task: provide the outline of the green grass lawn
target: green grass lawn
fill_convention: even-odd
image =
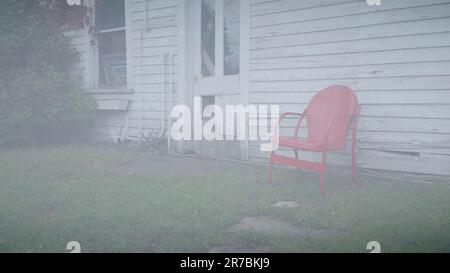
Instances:
[[[177,176],[168,171],[166,175],[157,175],[116,171],[129,162],[148,159],[149,155],[133,152],[128,149],[85,145],[71,145],[17,150],[0,150],[0,252],[65,252],[67,241],[80,241],[83,252],[205,252],[214,247],[226,246],[244,249],[264,248],[272,252],[365,252],[367,242],[375,240],[381,242],[382,252],[450,252],[450,182],[410,183],[363,177],[361,186],[348,188],[340,175],[328,175],[327,196],[319,196],[318,179],[315,175],[305,175],[296,170],[276,168],[273,187],[266,182],[266,168],[240,164],[229,164],[224,168],[186,176]],[[254,232],[250,230],[234,231],[230,228],[246,217],[269,217],[300,227],[317,230],[332,229],[344,231],[338,236],[325,237],[297,236],[277,233],[273,234]],[[300,205],[296,208],[278,208],[271,205],[279,200],[292,200]]]

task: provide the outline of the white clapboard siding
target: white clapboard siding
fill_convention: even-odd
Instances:
[[[450,104],[450,100],[449,91],[445,90],[416,90],[400,91],[396,90],[370,91],[361,91],[355,90],[360,104],[364,105],[395,104],[400,108],[404,105],[415,104]],[[272,103],[277,104],[282,104],[287,102],[303,103],[307,104],[315,94],[315,92],[278,92],[278,96],[274,97],[270,92],[261,92],[256,93],[252,93],[251,97],[253,102],[260,104],[268,104]]]
[[[383,24],[381,29],[379,25],[372,25],[360,26],[356,28],[332,29],[319,32],[307,32],[288,34],[290,35],[261,37],[251,39],[251,45],[252,49],[260,49],[265,48],[278,47],[279,43],[288,46],[312,44],[317,44],[331,42],[355,40],[380,38],[381,37],[405,36],[407,35],[437,33],[449,31],[446,27],[446,22],[449,23],[449,18],[430,18],[430,19],[414,21],[398,22],[394,22]],[[425,20],[427,24],[423,24]]]
[[[162,107],[162,97],[161,93],[164,87],[162,83],[163,78],[162,69],[163,55],[174,54],[174,80],[178,71],[178,60],[176,54],[178,50],[178,21],[177,23],[178,4],[178,0],[131,0],[131,36],[133,68],[133,73],[135,89],[135,94],[132,95],[132,102],[129,107],[128,115],[129,119],[129,134],[133,136],[139,136],[139,118],[142,114],[142,128],[145,130],[161,130]],[[178,92],[176,82],[173,85],[172,105],[178,101]],[[168,93],[170,67],[167,63],[165,70],[166,76],[166,87],[165,92]],[[147,20],[148,32],[143,33],[141,42],[141,34],[145,27],[145,22],[144,17],[146,4],[147,6]],[[167,94],[166,96],[165,111],[164,116],[168,118],[169,110],[169,99]],[[137,95],[137,91],[141,92],[141,96]]]
[[[442,76],[403,77],[375,78],[352,79],[314,80],[292,81],[270,82],[250,82],[252,92],[272,92],[276,93],[281,92],[290,92],[311,91],[315,92],[333,84],[339,84],[351,86],[355,90],[409,90],[412,88],[426,90],[446,90],[450,89],[450,78],[447,74]]]
[[[326,19],[330,18],[330,14],[333,14],[333,17],[337,17],[348,16],[367,13],[367,6],[366,2],[359,0],[355,0],[353,1],[342,1],[338,3],[334,2],[328,5],[316,7],[291,10],[287,10],[283,12],[283,16],[278,16],[278,13],[272,13],[256,15],[252,17],[251,23],[253,27],[259,27],[292,23],[311,20]],[[395,0],[388,4],[380,6],[378,9],[380,11],[425,6],[433,4],[448,4],[447,0],[428,0],[425,2],[422,0]]]
[[[250,102],[257,104],[279,104],[282,112],[289,111],[302,112],[310,100],[319,90],[334,84],[345,84],[354,89],[362,106],[358,138],[358,163],[360,167],[391,170],[450,175],[450,85],[450,0],[410,0],[384,1],[382,6],[369,6],[365,1],[323,0],[309,1],[287,0],[252,0],[251,4],[250,53]],[[268,153],[259,151],[259,143],[253,141],[250,146],[250,159],[259,162],[267,162]],[[332,163],[348,165],[350,161],[348,150],[329,157]],[[280,129],[282,134],[292,134],[296,123],[296,119],[287,119]],[[317,155],[306,154],[306,158],[318,159]],[[307,128],[302,126],[302,136]],[[291,150],[280,152],[291,154]]]
[[[362,66],[382,64],[399,64],[423,62],[450,61],[450,46],[446,47],[437,47],[430,51],[429,48],[417,48],[397,50],[396,54],[392,54],[392,51],[378,51],[351,53],[347,53],[326,55],[320,55],[293,57],[287,57],[264,59],[255,59],[251,64],[252,71],[263,70],[289,69],[294,68],[308,68],[331,67],[356,66]]]
[[[398,51],[408,49],[439,47],[444,47],[449,46],[450,32],[438,32],[440,33],[414,34],[402,36],[364,39],[362,40],[358,39],[354,40],[321,43],[290,46],[284,46],[281,48],[273,48],[257,50],[252,51],[251,54],[252,59],[269,58],[295,57],[328,55],[380,51]]]
[[[351,28],[365,26],[380,24],[381,25],[388,23],[415,20],[422,20],[430,18],[442,18],[449,15],[449,3],[443,3],[445,4],[423,6],[389,10],[379,10],[375,13],[367,11],[371,7],[359,8],[363,12],[347,16],[335,17],[333,10],[329,11],[329,17],[322,19],[304,21],[285,24],[273,24],[263,27],[254,28],[251,37],[258,37],[284,35],[295,33],[301,33],[314,32],[335,29]]]

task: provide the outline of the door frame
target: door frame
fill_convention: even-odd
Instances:
[[[195,5],[194,1],[201,1],[199,0],[178,0],[178,55],[179,63],[178,84],[180,92],[179,97],[179,102],[192,108],[194,99],[194,87],[196,74],[197,70],[195,66],[195,54],[193,54],[196,45],[195,43],[196,35],[191,35],[194,33],[200,34],[200,29],[195,29],[195,18],[192,17],[195,13]],[[250,80],[250,0],[240,0],[240,7],[241,13],[240,24],[240,65],[239,84],[240,92],[238,95],[240,104],[246,106],[249,104]],[[187,141],[180,141],[177,146],[177,151],[184,153],[192,151],[192,144]],[[249,160],[249,142],[247,136],[241,147],[242,156],[242,160]],[[248,123],[247,125],[247,135],[248,133]]]

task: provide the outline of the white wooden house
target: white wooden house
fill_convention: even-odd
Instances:
[[[360,167],[401,171],[450,175],[450,0],[202,0],[109,0],[103,1],[85,0],[84,4],[95,9],[96,35],[91,35],[85,28],[66,33],[73,38],[73,45],[81,54],[81,62],[73,71],[82,75],[86,89],[94,95],[98,103],[96,138],[109,140],[125,136],[138,138],[141,131],[153,130],[157,132],[168,127],[170,108],[175,104],[192,104],[194,95],[202,97],[205,103],[228,104],[280,104],[281,112],[292,111],[301,112],[315,93],[329,85],[344,84],[355,90],[362,107],[358,139],[358,163]],[[260,152],[258,144],[248,141],[240,143],[176,143],[174,149],[183,152],[211,153],[216,156],[235,157],[244,160],[267,162],[267,153]],[[349,153],[343,152],[334,155],[330,160],[336,164],[350,164]],[[380,2],[381,5],[369,5],[368,2]]]

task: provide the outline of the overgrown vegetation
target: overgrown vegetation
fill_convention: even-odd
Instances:
[[[26,141],[63,140],[80,136],[83,128],[87,128],[93,116],[95,108],[95,101],[83,91],[80,82],[69,75],[69,70],[78,60],[79,54],[70,47],[70,39],[62,33],[61,28],[67,18],[68,10],[64,1],[47,0],[43,1],[15,0],[3,0],[0,9],[0,137],[0,144],[22,143]]]

